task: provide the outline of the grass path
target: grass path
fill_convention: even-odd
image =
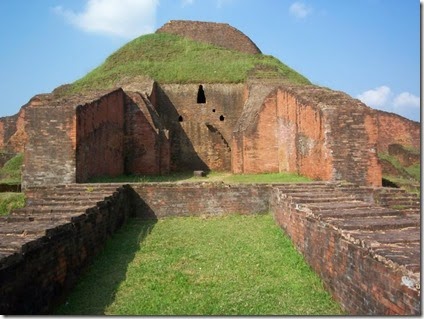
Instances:
[[[139,220],[132,220],[108,242],[105,249],[83,277],[66,302],[56,310],[55,314],[92,315],[104,314],[115,315],[321,315],[338,315],[342,313],[339,307],[324,289],[319,278],[305,263],[301,255],[295,251],[290,241],[274,222],[271,215],[254,215],[244,216],[235,214],[215,217],[182,217],[161,219],[148,224]]]

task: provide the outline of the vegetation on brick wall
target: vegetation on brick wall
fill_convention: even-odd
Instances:
[[[19,153],[11,159],[10,160],[6,162],[2,168],[0,168],[0,182],[4,184],[19,184],[21,181],[21,169],[23,162],[23,154]]]
[[[391,172],[385,172],[383,168],[383,177],[388,181],[411,192],[418,193],[420,192],[420,186],[421,174],[420,163],[416,163],[409,166],[405,166],[401,164],[399,160],[394,156],[387,153],[379,153],[378,156],[380,161],[388,163],[393,169]]]
[[[293,84],[310,84],[309,80],[304,77],[272,56],[260,54],[249,54],[231,50],[208,44],[198,42],[179,36],[162,33],[157,34],[150,34],[139,37],[128,43],[107,58],[105,62],[68,87],[69,93],[76,93],[86,90],[106,89],[114,87],[118,83],[137,77],[143,76],[151,78],[161,83],[239,83],[244,81],[249,77],[278,79],[284,79]]]
[[[0,193],[0,216],[9,214],[11,210],[24,207],[25,205],[25,195],[22,193],[14,193],[9,192],[5,193]]]

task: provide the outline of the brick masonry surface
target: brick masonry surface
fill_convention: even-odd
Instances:
[[[221,23],[193,21],[171,20],[155,32],[160,33],[169,33],[189,38],[196,41],[209,43],[226,48],[252,54],[257,54],[262,52],[259,49],[248,37],[238,30],[227,24]]]
[[[345,183],[314,182],[299,184],[264,184],[232,185],[220,183],[155,183],[122,185],[118,184],[72,184],[64,186],[27,188],[27,205],[24,209],[14,210],[9,216],[0,218],[0,314],[39,314],[48,313],[52,306],[63,299],[87,264],[102,247],[106,239],[131,216],[148,219],[205,214],[250,213],[272,212],[278,225],[289,235],[297,249],[304,255],[306,260],[322,279],[327,289],[347,313],[357,315],[417,315],[421,313],[420,294],[420,251],[419,198],[408,196],[402,191],[368,187],[361,187]],[[394,198],[404,202],[401,211],[395,204]]]

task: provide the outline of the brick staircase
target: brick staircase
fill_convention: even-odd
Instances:
[[[44,236],[49,236],[52,230],[86,215],[89,208],[95,207],[107,198],[112,195],[119,185],[69,185],[67,186],[43,187],[28,191],[27,196],[27,205],[23,208],[13,210],[8,216],[0,218],[0,260],[6,257],[16,253],[25,248],[27,244]]]
[[[9,314],[47,314],[54,301],[74,284],[83,268],[87,265],[102,248],[107,238],[119,228],[131,214],[131,206],[126,204],[125,188],[119,184],[93,185],[84,184],[49,187],[41,187],[27,190],[27,206],[21,209],[14,210],[7,216],[0,216],[0,313]]]
[[[280,192],[287,203],[296,209],[307,212],[319,221],[330,224],[355,238],[364,246],[372,249],[374,253],[406,267],[414,273],[420,272],[420,204],[419,197],[413,194],[409,194],[400,189],[373,188],[361,187],[346,183],[330,183],[320,185],[296,184],[279,187]],[[374,202],[370,199],[374,197]]]

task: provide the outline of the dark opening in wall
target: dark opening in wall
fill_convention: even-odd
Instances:
[[[183,117],[180,115],[178,119],[179,122],[183,122]]]
[[[205,94],[203,88],[202,84],[201,86],[200,84],[199,87],[197,97],[197,103],[202,104],[206,103],[206,99]]]
[[[220,121],[224,121],[225,117],[222,115],[219,117]]]
[[[212,108],[212,112],[215,112],[217,110],[213,109]]]

